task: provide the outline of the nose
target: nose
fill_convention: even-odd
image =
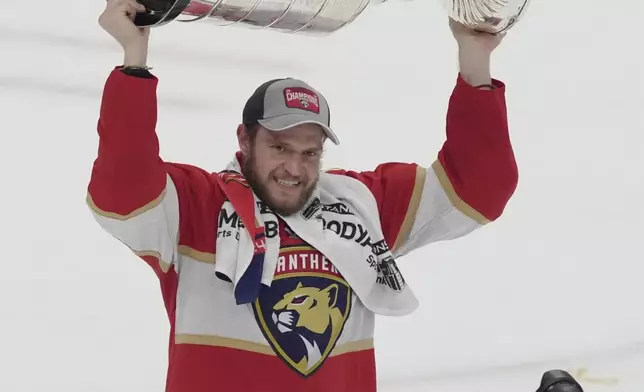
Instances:
[[[292,154],[284,161],[284,169],[292,176],[298,178],[302,176],[303,170],[303,163],[301,157],[297,154]]]

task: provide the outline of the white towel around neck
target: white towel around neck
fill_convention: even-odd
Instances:
[[[377,203],[371,191],[361,182],[350,177],[321,172],[317,187],[306,206],[299,213],[280,217],[298,236],[320,252],[334,265],[367,309],[379,315],[398,316],[406,315],[418,308],[418,301],[398,270],[392,254],[384,240]],[[215,270],[218,276],[230,281],[235,288],[250,264],[254,253],[253,241],[245,227],[228,227],[224,229],[230,235],[218,235],[217,241]],[[270,286],[277,266],[280,244],[279,236],[266,237],[265,257],[261,277],[261,284]],[[271,221],[277,223],[277,216],[267,208],[260,210],[258,197],[253,194],[255,201],[255,214],[256,224],[259,228]],[[227,199],[222,207],[220,214],[225,213],[229,218],[235,212],[232,204]],[[235,158],[226,169],[241,173],[239,162]],[[361,232],[348,235],[347,229]],[[393,274],[397,279],[388,279]]]

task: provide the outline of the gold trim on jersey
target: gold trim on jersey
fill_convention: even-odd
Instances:
[[[268,345],[261,344],[242,340],[211,335],[178,334],[175,334],[175,344],[182,344],[203,345],[217,347],[222,347],[231,348],[264,354],[274,356],[276,355],[272,348]]]
[[[309,251],[318,251],[309,245],[292,245],[294,246],[287,245],[283,245],[280,249],[280,255],[286,253],[296,252]]]
[[[205,345],[207,346],[231,348],[273,356],[278,356],[269,345],[237,339],[210,335],[182,334],[175,334],[175,344]],[[349,353],[358,352],[373,349],[373,339],[364,339],[356,341],[345,343],[341,345],[337,345],[329,355],[329,357],[337,356]]]
[[[130,247],[131,250],[136,256],[141,257],[145,256],[146,257],[153,257],[158,260],[157,261],[159,264],[160,269],[165,273],[167,273],[171,267],[171,263],[162,260],[160,253],[156,251],[138,251],[131,248]]]
[[[93,199],[90,193],[88,192],[86,197],[86,201],[90,208],[97,214],[103,217],[119,220],[127,220],[143,214],[144,213],[160,205],[164,198],[166,194],[166,188],[160,193],[161,194],[148,203],[134,210],[128,214],[124,215],[104,210],[100,208],[95,204]]]
[[[490,223],[490,220],[488,219],[460,198],[453,187],[445,170],[439,160],[432,163],[432,167],[437,176],[440,183],[447,195],[450,201],[454,206],[457,209],[462,213],[479,224],[484,225]]]
[[[184,245],[178,245],[178,253],[184,256],[192,258],[196,261],[211,264],[215,264],[216,256],[214,253],[205,252],[199,251],[191,247]]]
[[[398,233],[397,237],[392,250],[396,250],[403,245],[411,231],[416,218],[420,203],[427,173],[427,169],[421,166],[417,166],[413,191],[409,201],[407,211]]]
[[[338,356],[344,354],[369,350],[374,348],[373,339],[365,339],[362,340],[346,343],[335,347],[333,351],[330,353],[329,357]]]

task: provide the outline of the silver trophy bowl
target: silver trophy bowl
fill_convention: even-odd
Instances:
[[[205,20],[214,25],[225,26],[235,25],[259,29],[271,29],[291,33],[308,33],[316,35],[325,35],[336,31],[352,22],[371,4],[383,4],[389,0],[136,0],[146,7],[146,11],[136,15],[134,22],[139,27],[157,27],[173,22],[195,22]],[[490,32],[498,32],[506,30],[515,24],[529,0],[441,0],[450,17],[463,24]]]
[[[464,25],[475,30],[496,34],[504,33],[515,25],[525,13],[530,0],[442,0],[443,6],[451,18]]]
[[[362,13],[372,0],[137,0],[146,7],[146,12],[137,14],[134,23],[139,26],[160,26],[173,22],[194,22],[205,20],[212,24],[221,26],[240,25],[250,28],[265,29],[272,29],[290,33],[309,33],[322,35],[334,32],[349,24]],[[383,1],[376,0],[376,4]]]

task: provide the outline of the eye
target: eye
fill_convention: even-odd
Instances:
[[[320,156],[321,154],[321,152],[316,150],[313,150],[305,152],[305,155],[312,158],[316,158]]]
[[[305,302],[308,297],[309,296],[303,295],[301,296],[299,296],[292,299],[291,303],[294,304],[301,304]]]
[[[272,148],[274,149],[278,152],[282,152],[286,151],[286,149],[284,145],[273,145]]]

